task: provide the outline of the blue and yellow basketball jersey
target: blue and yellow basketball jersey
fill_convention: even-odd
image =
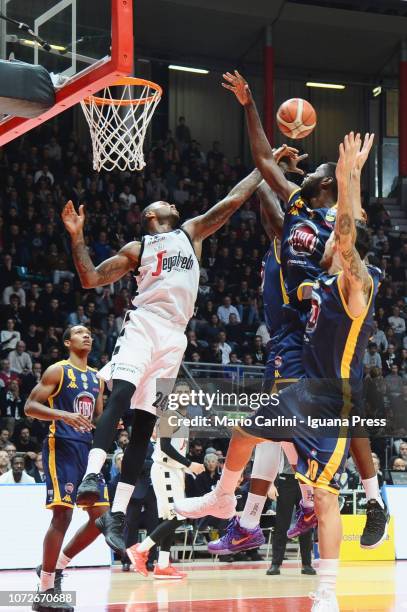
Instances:
[[[311,302],[311,310],[305,330],[302,358],[305,372],[307,378],[319,379],[349,379],[353,381],[360,381],[363,377],[363,358],[373,329],[374,303],[381,277],[381,272],[377,267],[367,265],[372,284],[369,302],[364,312],[356,318],[350,315],[339,284],[340,274],[335,275],[321,274],[313,287]]]
[[[265,322],[269,333],[272,339],[280,330],[283,322],[282,305],[288,303],[288,297],[285,288],[281,266],[281,262],[277,250],[277,242],[275,238],[271,243],[270,247],[264,257],[262,264],[262,289],[264,310]]]
[[[334,227],[336,216],[336,207],[311,209],[306,204],[301,196],[301,190],[299,189],[293,192],[289,199],[284,219],[283,232],[281,247],[281,266],[289,302],[284,307],[285,315],[290,320],[295,312],[307,310],[309,305],[302,305],[298,290],[304,282],[312,283],[321,273],[320,263],[324,253],[325,245]]]
[[[85,371],[76,367],[66,359],[57,363],[62,367],[61,379],[58,387],[54,394],[49,397],[48,400],[50,407],[68,412],[79,413],[92,420],[97,397],[100,391],[101,384],[96,375],[97,370],[88,366]],[[64,438],[86,443],[92,444],[92,434],[89,432],[82,432],[76,431],[70,426],[60,420],[55,420],[50,424],[49,431],[49,437]]]

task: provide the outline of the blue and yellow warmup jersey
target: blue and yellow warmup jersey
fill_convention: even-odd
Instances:
[[[96,370],[92,368],[88,367],[84,370],[79,369],[67,360],[58,362],[62,369],[60,383],[55,393],[48,398],[49,407],[69,412],[78,413],[92,420],[97,397],[100,391],[101,384],[96,375]],[[89,432],[82,432],[76,431],[70,426],[60,420],[55,420],[50,424],[49,431],[49,437],[63,438],[85,443],[92,444],[92,434]]]
[[[275,238],[271,243],[270,248],[265,255],[262,264],[262,290],[264,309],[265,322],[269,333],[272,339],[280,330],[283,322],[282,305],[288,303],[288,297],[285,288],[281,266],[281,262],[278,253],[277,241]]]
[[[305,282],[311,283],[318,277],[321,272],[320,264],[328,238],[333,230],[336,217],[336,207],[312,209],[308,207],[302,198],[300,188],[290,196],[285,213],[281,246],[281,266],[289,302],[284,307],[286,319],[291,320],[298,310],[303,311],[304,307],[301,303],[299,292],[299,287]]]
[[[369,339],[373,332],[374,302],[381,279],[381,271],[373,266],[367,266],[372,284],[372,288],[368,305],[363,313],[358,317],[352,317],[349,312],[339,284],[339,280],[342,273],[336,275],[322,274],[314,284],[311,299],[311,309],[305,329],[303,351],[302,355],[304,371],[307,378],[334,379],[350,379],[357,382],[363,378],[363,359]]]

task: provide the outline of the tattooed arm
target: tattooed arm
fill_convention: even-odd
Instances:
[[[128,272],[134,269],[138,263],[140,251],[140,243],[135,241],[127,244],[114,256],[104,261],[99,266],[95,267],[89,255],[83,234],[83,230],[85,217],[83,204],[79,209],[79,214],[76,213],[73,203],[70,200],[65,206],[62,213],[62,219],[67,230],[71,236],[73,260],[83,288],[92,288],[106,285],[115,282],[121,278]]]
[[[205,213],[187,221],[183,225],[183,229],[188,233],[198,252],[200,251],[202,241],[220,229],[243,204],[244,202],[250,198],[257,188],[262,180],[262,177],[259,171],[255,169],[232,189],[226,197],[215,205]]]
[[[343,271],[340,280],[341,286],[351,315],[355,317],[359,316],[365,310],[371,290],[371,277],[355,246],[356,234],[354,210],[350,196],[350,178],[361,143],[360,136],[349,133],[340,145],[340,154],[337,167],[338,193],[338,207],[335,228],[335,240]]]

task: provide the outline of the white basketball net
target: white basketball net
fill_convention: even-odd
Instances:
[[[148,126],[157,105],[161,97],[161,90],[157,91],[148,81],[134,80],[137,87],[137,99],[134,99],[133,85],[129,84],[115,86],[116,89],[122,88],[121,98],[113,97],[110,87],[106,87],[101,96],[90,96],[80,102],[90,130],[93,152],[93,168],[97,171],[103,170],[110,171],[117,169],[123,171],[127,170],[134,171],[143,169],[145,165],[143,150],[143,144]]]

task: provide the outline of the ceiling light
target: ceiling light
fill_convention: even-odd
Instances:
[[[340,84],[323,83],[315,82],[308,82],[307,81],[306,86],[310,87],[319,88],[336,89],[341,90],[345,89],[345,86]]]
[[[372,93],[374,97],[378,97],[382,92],[382,87],[380,86],[376,86],[378,87],[373,88]]]
[[[208,74],[209,72],[208,70],[204,69],[188,67],[184,66],[174,65],[169,65],[169,69],[174,70],[188,72],[200,74]]]
[[[21,39],[20,42],[28,46],[34,46],[39,45],[37,46],[41,47],[36,41],[28,39]],[[67,47],[58,45],[51,44],[50,46],[52,50],[64,52],[67,51]]]

